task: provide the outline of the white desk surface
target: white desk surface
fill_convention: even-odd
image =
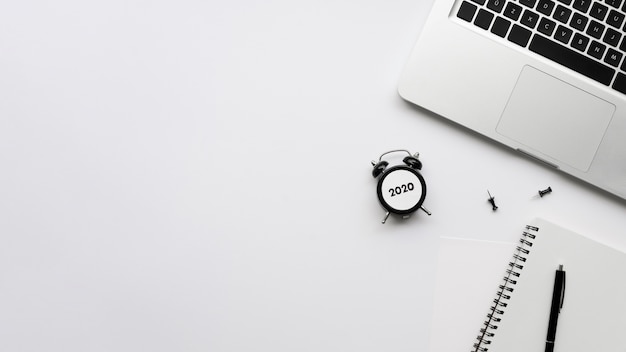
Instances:
[[[538,164],[403,101],[395,91],[398,78],[430,6],[430,0],[268,1],[34,1],[6,2],[0,12],[0,350],[9,352],[162,351],[427,351],[438,248],[440,235],[515,241],[522,226],[534,216],[541,216],[625,250],[626,203]],[[434,214],[380,223],[384,213],[377,201],[370,161],[397,147],[420,152],[429,192],[424,205]],[[487,188],[496,198],[499,210],[493,213],[487,201]],[[537,191],[551,185],[553,193],[538,199]]]

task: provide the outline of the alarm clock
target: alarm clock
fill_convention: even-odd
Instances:
[[[382,154],[379,158],[378,162],[372,160],[372,176],[378,179],[377,192],[378,199],[381,205],[386,211],[385,216],[382,221],[383,225],[392,213],[400,216],[404,219],[409,218],[411,214],[420,209],[430,215],[432,214],[423,206],[426,195],[426,184],[424,178],[420,172],[422,165],[419,159],[419,153],[412,154],[406,150],[393,150]],[[404,153],[409,154],[402,159],[403,164],[401,164],[389,167],[389,162],[382,159],[392,153]]]

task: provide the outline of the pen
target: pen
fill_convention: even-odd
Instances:
[[[546,352],[552,352],[554,349],[557,324],[560,311],[563,305],[565,290],[565,272],[563,269],[563,265],[559,265],[559,267],[556,271],[551,306],[545,351]]]

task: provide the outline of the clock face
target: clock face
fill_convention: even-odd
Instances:
[[[393,213],[400,214],[407,214],[419,209],[425,199],[426,191],[426,187],[424,179],[417,171],[406,166],[395,166],[385,172],[379,181],[377,193],[380,201],[384,208]]]

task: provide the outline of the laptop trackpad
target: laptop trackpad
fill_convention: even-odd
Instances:
[[[615,110],[614,105],[530,66],[525,66],[512,93],[496,128],[497,132],[526,146],[525,151],[545,155],[582,171],[588,170]]]

